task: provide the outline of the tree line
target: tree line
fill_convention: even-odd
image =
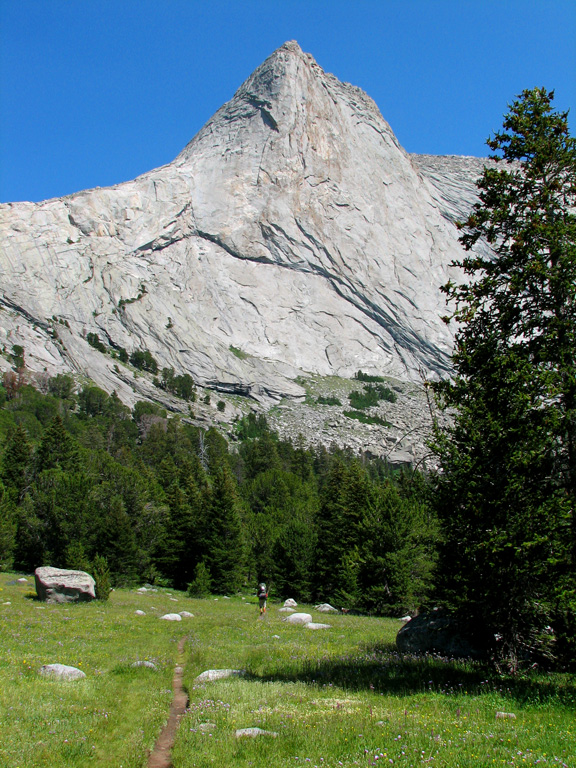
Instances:
[[[281,440],[268,427],[265,417],[251,413],[237,423],[231,444],[214,427],[204,431],[172,416],[153,403],[139,402],[131,410],[99,388],[87,385],[75,394],[72,378],[60,375],[48,380],[45,394],[28,383],[0,392],[0,564],[30,573],[40,565],[90,570],[97,557],[106,559],[113,584],[155,583],[199,590],[201,582],[215,593],[225,594],[266,580],[277,597],[333,602],[338,607],[399,615],[425,602],[432,583],[438,528],[430,507],[426,480],[414,472],[394,472],[381,460],[361,458],[343,450],[321,446],[311,448]]]

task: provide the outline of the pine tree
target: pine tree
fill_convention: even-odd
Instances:
[[[29,482],[30,478],[32,448],[25,430],[21,425],[17,425],[9,434],[3,456],[0,477],[4,482],[6,491],[17,501]]]
[[[121,496],[110,492],[109,488],[94,489],[93,495],[95,510],[97,517],[96,536],[94,548],[98,554],[106,558],[114,584],[124,585],[133,583],[137,576],[138,550],[131,521]]]
[[[79,463],[79,457],[77,448],[73,440],[67,432],[60,416],[56,415],[45,431],[36,454],[37,472],[58,467],[64,471],[75,469]]]
[[[373,496],[371,484],[363,468],[355,461],[347,465],[337,459],[329,473],[318,516],[318,554],[316,568],[315,594],[317,598],[336,601],[348,607],[356,605],[360,597],[360,588],[357,580],[360,566],[359,546],[361,533],[361,523],[367,510],[373,502]]]
[[[13,555],[15,543],[17,514],[17,509],[0,479],[0,570],[10,568],[13,563]]]
[[[172,582],[177,589],[184,589],[192,580],[196,566],[200,559],[202,542],[199,534],[200,500],[188,487],[188,492],[192,497],[192,506],[188,501],[187,496],[174,479],[167,490],[166,495],[169,511],[166,523],[166,532],[162,542],[162,553],[157,561],[162,571]]]
[[[480,200],[463,226],[462,242],[469,253],[458,265],[470,280],[460,285],[449,283],[444,289],[456,307],[452,318],[458,322],[452,381],[435,386],[442,404],[455,410],[454,426],[438,437],[436,445],[442,465],[437,497],[446,535],[442,570],[445,597],[491,638],[499,637],[493,651],[500,662],[513,670],[546,641],[545,626],[554,625],[565,638],[576,629],[576,346],[576,142],[568,133],[567,115],[552,108],[553,93],[537,89],[523,92],[504,119],[503,130],[487,142],[495,154],[478,183]]]
[[[188,586],[188,592],[189,596],[197,598],[204,598],[210,595],[212,585],[209,571],[204,562],[202,561],[197,564],[194,572],[194,579]]]
[[[209,569],[214,592],[222,594],[237,591],[243,582],[245,551],[242,528],[240,501],[235,480],[227,466],[223,464],[216,472],[213,482],[210,501],[210,514],[208,534],[208,550],[206,554],[206,563]]]
[[[364,610],[383,615],[403,615],[424,605],[432,586],[432,575],[436,559],[437,523],[435,517],[421,500],[403,496],[396,485],[386,482],[376,490],[374,503],[367,509],[362,522],[360,551],[361,563],[359,578],[362,589],[361,605]]]

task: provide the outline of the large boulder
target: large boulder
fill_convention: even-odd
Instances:
[[[433,611],[416,616],[406,623],[399,631],[396,638],[396,644],[399,651],[403,653],[419,654],[432,653],[455,658],[481,658],[486,655],[485,651],[477,644],[473,642],[470,632],[464,624],[446,610],[434,609]]]
[[[47,602],[60,603],[90,601],[95,599],[95,581],[88,573],[81,571],[60,569],[47,566],[38,568],[35,572],[35,585],[38,598]]]

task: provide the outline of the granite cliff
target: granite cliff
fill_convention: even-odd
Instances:
[[[190,374],[199,386],[252,399],[264,404],[303,397],[302,376],[350,378],[358,369],[408,382],[448,373],[452,330],[441,321],[446,309],[440,286],[455,275],[449,264],[462,253],[455,224],[471,206],[482,161],[474,158],[407,155],[373,102],[363,91],[324,72],[294,41],[272,53],[172,162],[126,183],[41,202],[0,205],[0,347],[23,346],[30,371],[80,373],[131,405],[136,399],[157,398],[176,411],[180,404],[153,386],[152,379],[89,345],[87,335],[96,334],[109,349],[148,350],[161,366]]]

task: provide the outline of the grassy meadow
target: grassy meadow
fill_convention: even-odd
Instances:
[[[193,600],[183,593],[162,589],[142,594],[128,590],[113,591],[109,601],[72,605],[47,605],[34,599],[34,577],[19,585],[14,574],[0,572],[0,767],[13,768],[105,766],[109,768],[142,768],[168,713],[178,640],[186,636],[184,681],[190,704],[181,722],[173,753],[173,768],[216,766],[312,766],[323,767],[388,765],[453,767],[543,765],[576,767],[576,682],[573,676],[538,674],[514,680],[501,678],[482,665],[431,658],[400,657],[393,648],[398,620],[321,614],[299,605],[332,628],[315,631],[285,624],[274,603],[260,620],[254,596]],[[59,662],[84,669],[87,678],[69,683],[43,678],[37,673],[42,665]],[[243,676],[198,685],[194,680],[201,671],[213,668],[245,669]],[[259,727],[278,735],[236,740],[236,728]],[[187,610],[195,615],[178,623],[157,620],[163,613]],[[158,670],[130,666],[137,660],[153,660]],[[514,714],[516,718],[496,719],[496,711]]]

